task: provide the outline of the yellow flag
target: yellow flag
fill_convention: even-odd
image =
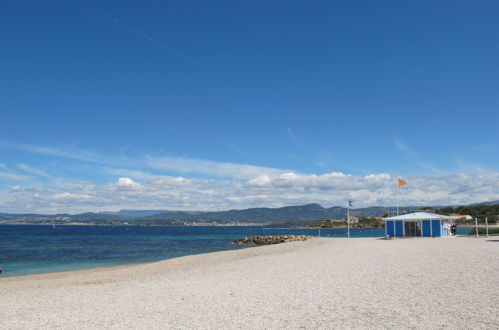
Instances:
[[[397,182],[399,187],[401,187],[407,185],[407,182],[399,178],[397,178]]]

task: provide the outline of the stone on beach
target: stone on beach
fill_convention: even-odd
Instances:
[[[280,236],[257,236],[247,237],[239,239],[234,240],[233,243],[241,245],[267,245],[283,243],[288,242],[299,241],[303,241],[312,238],[314,236],[306,235],[282,235]]]

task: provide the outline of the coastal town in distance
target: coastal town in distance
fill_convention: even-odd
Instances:
[[[170,225],[193,226],[205,225],[212,226],[236,226],[297,225],[313,228],[341,228],[347,226],[347,209],[342,207],[325,208],[318,204],[310,204],[299,206],[291,206],[279,208],[257,208],[237,210],[210,212],[190,212],[159,210],[122,210],[115,212],[91,212],[73,215],[69,214],[14,214],[0,213],[0,224],[74,225]],[[401,214],[423,211],[452,216],[457,222],[464,226],[474,226],[474,218],[480,218],[481,223],[487,216],[492,225],[499,220],[495,214],[499,214],[499,201],[454,207],[445,206],[423,207],[400,207]],[[351,209],[349,214],[348,219],[353,228],[377,228],[383,226],[382,218],[397,214],[395,207],[370,207],[366,208]]]

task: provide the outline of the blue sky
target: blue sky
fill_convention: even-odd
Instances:
[[[328,206],[343,204],[348,197],[357,200],[357,206],[394,204],[393,181],[396,175],[411,179],[400,198],[403,204],[463,203],[499,199],[499,112],[499,43],[499,4],[495,1],[314,1],[147,1],[47,1],[2,3],[0,11],[2,49],[0,67],[0,211],[33,211],[56,212],[127,208],[216,209],[299,204],[316,201]]]

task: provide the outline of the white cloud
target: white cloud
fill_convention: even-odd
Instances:
[[[271,183],[272,181],[272,179],[267,175],[261,175],[257,177],[249,180],[248,179],[248,184],[252,185],[261,186],[267,185]]]
[[[337,206],[345,206],[348,199],[356,200],[354,207],[364,207],[377,205],[392,206],[396,203],[395,178],[385,173],[357,176],[336,172],[319,175],[309,174],[286,173],[274,177],[268,176],[260,176],[250,180],[188,179],[181,177],[170,177],[146,181],[139,183],[128,177],[120,177],[114,184],[100,185],[90,182],[75,182],[66,186],[52,189],[36,187],[11,188],[0,202],[1,210],[11,212],[76,212],[111,210],[123,208],[148,209],[203,210],[214,210],[237,209],[252,207],[274,207],[312,203],[319,203],[326,207]],[[436,177],[406,177],[408,185],[400,188],[400,204],[417,206],[432,205],[467,204],[482,201],[499,200],[499,172],[488,174],[459,174]]]
[[[152,181],[151,184],[155,186],[159,186],[173,188],[177,187],[188,186],[192,184],[192,180],[187,179],[182,177],[163,177],[163,178],[156,180]]]
[[[217,210],[265,206],[272,207],[310,203],[319,203],[325,206],[345,205],[348,199],[356,200],[355,207],[362,207],[378,205],[393,206],[396,202],[395,177],[386,173],[375,173],[361,176],[338,172],[319,174],[306,174],[293,171],[246,164],[210,161],[181,157],[138,156],[132,160],[123,156],[113,157],[74,150],[69,151],[29,146],[21,146],[25,151],[66,158],[92,163],[92,171],[109,178],[105,185],[88,180],[72,180],[43,183],[35,181],[38,176],[46,177],[51,175],[28,164],[19,164],[19,169],[37,176],[25,176],[0,163],[0,179],[6,180],[4,187],[0,186],[0,210],[8,212],[69,212],[74,213],[92,211],[113,210],[122,208],[196,210]],[[404,177],[410,184],[400,189],[400,205],[432,205],[465,204],[484,201],[499,200],[499,172],[486,173]]]
[[[136,170],[119,169],[107,167],[103,167],[104,172],[116,175],[125,176],[132,180],[141,180],[150,182],[152,185],[156,185],[166,187],[173,187],[189,185],[192,181],[183,177],[176,177],[163,175],[153,174],[148,172]]]
[[[139,185],[139,183],[138,183],[133,180],[129,178],[123,177],[120,178],[119,177],[116,183],[116,186],[121,187],[125,187],[129,188],[132,187],[132,188],[140,186]]]
[[[85,201],[92,198],[92,196],[80,194],[65,192],[61,193],[58,193],[53,195],[52,198],[56,200],[60,200],[77,201]]]
[[[11,191],[16,192],[14,191],[19,191],[23,188],[19,185],[15,185],[11,187]]]

